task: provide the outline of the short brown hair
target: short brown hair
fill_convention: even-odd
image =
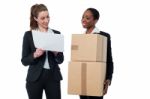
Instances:
[[[30,28],[31,30],[34,29],[38,28],[38,25],[35,19],[33,18],[36,17],[37,19],[39,12],[44,11],[48,11],[47,7],[43,4],[36,4],[31,7],[30,18]]]

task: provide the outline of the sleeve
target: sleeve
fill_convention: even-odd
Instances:
[[[55,62],[56,60],[57,64],[61,64],[64,60],[64,56],[62,52],[58,52],[58,53],[55,57]]]
[[[29,36],[31,35],[27,35],[30,33],[26,32],[23,38],[22,51],[22,56],[21,61],[24,66],[35,64],[37,60],[33,58],[33,51],[32,53],[29,40]]]
[[[58,52],[58,53],[55,57],[55,62],[56,60],[57,64],[60,64],[64,61],[64,57],[63,52]],[[58,34],[62,34],[58,31],[56,30],[52,30],[54,31],[54,33]]]
[[[112,80],[113,68],[114,70],[113,63],[112,55],[111,44],[111,38],[109,34],[107,40],[108,41],[107,44],[107,64],[106,75],[106,79]]]

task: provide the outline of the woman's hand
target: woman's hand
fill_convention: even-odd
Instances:
[[[41,56],[42,56],[45,51],[43,49],[39,48],[37,48],[33,55],[35,57],[33,58],[37,58]]]
[[[104,84],[103,95],[107,94],[108,88],[109,84],[110,86],[111,81],[109,80],[105,80]]]
[[[51,52],[53,52],[56,57],[58,53],[59,52],[53,51]]]

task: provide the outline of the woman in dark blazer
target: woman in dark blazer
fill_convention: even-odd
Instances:
[[[106,67],[107,65],[106,69],[107,67],[106,74],[106,78],[104,84],[104,94],[103,92],[104,96],[107,92],[108,87],[111,83],[113,71],[113,62],[112,58],[111,45],[111,39],[109,34],[105,32],[101,31],[95,26],[97,22],[99,19],[99,12],[94,8],[87,8],[89,9],[85,10],[84,15],[83,13],[82,19],[81,21],[83,26],[86,30],[85,34],[86,33],[87,34],[98,33],[100,35],[106,36],[107,38],[107,60]],[[81,95],[80,98],[81,99],[103,99],[103,95],[102,97],[90,96],[85,96]]]
[[[29,98],[30,99],[42,99],[43,90],[45,90],[46,96],[47,99],[61,99],[61,93],[60,84],[60,80],[62,80],[62,76],[58,64],[60,64],[63,62],[64,58],[63,54],[62,52],[46,51],[40,48],[35,48],[33,37],[33,35],[32,33],[37,31],[43,33],[50,33],[60,34],[60,32],[52,29],[48,28],[49,20],[50,20],[48,10],[46,6],[42,4],[36,4],[31,7],[30,24],[30,26],[31,30],[26,32],[25,33],[23,38],[22,53],[22,57],[21,61],[24,66],[29,66],[26,81],[26,87]]]

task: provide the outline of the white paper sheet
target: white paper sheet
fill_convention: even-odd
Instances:
[[[34,44],[36,48],[41,48],[45,50],[51,51],[55,51],[62,52],[64,51],[64,36],[61,34],[47,33],[36,32],[32,32]]]

